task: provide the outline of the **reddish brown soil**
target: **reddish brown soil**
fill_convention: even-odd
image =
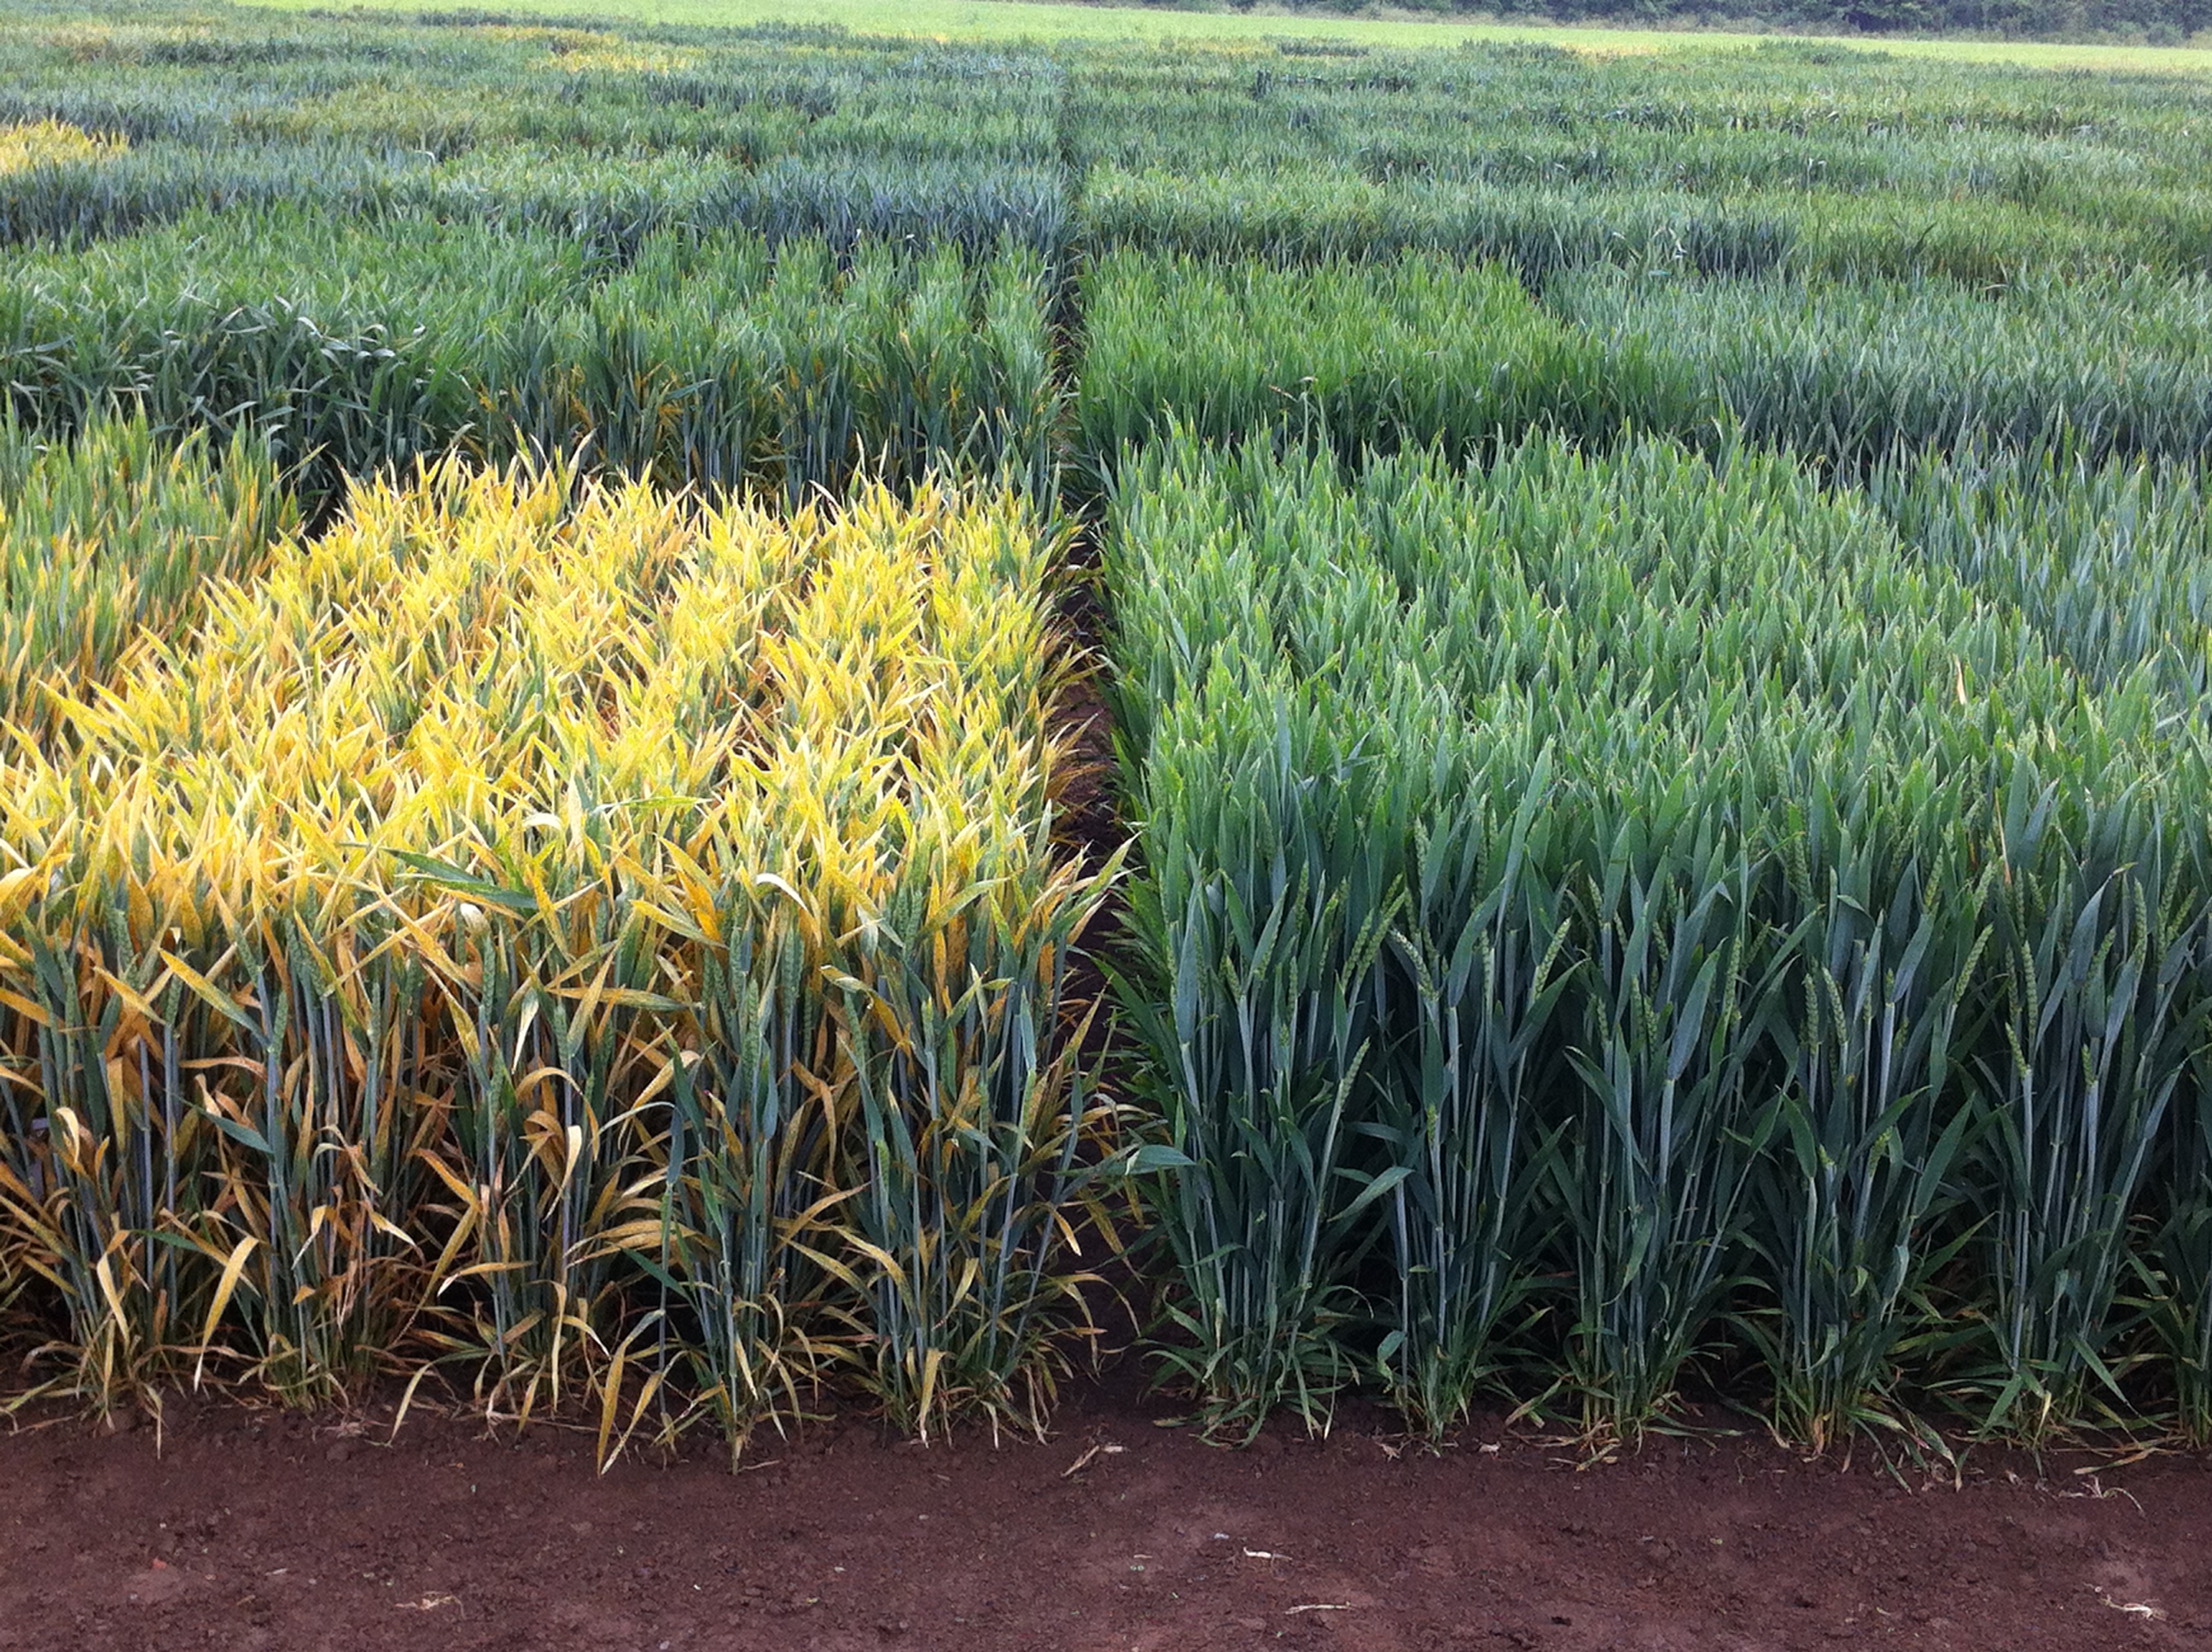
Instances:
[[[1518,1648],[1748,1652],[1865,1643],[1938,1649],[2178,1649],[2212,1643],[2212,1467],[2171,1456],[2089,1477],[2066,1462],[1974,1457],[1962,1489],[1906,1489],[1878,1472],[1807,1466],[1754,1440],[1668,1441],[1624,1462],[1580,1470],[1565,1450],[1480,1429],[1439,1456],[1384,1435],[1382,1418],[1348,1418],[1324,1444],[1278,1440],[1236,1454],[1155,1425],[1161,1410],[1109,1389],[1073,1395],[1049,1444],[890,1448],[867,1424],[827,1425],[730,1473],[726,1460],[624,1464],[596,1477],[581,1436],[540,1429],[517,1444],[467,1424],[412,1418],[392,1444],[363,1420],[172,1407],[160,1455],[149,1429],[107,1438],[76,1419],[0,1437],[0,1649],[100,1652],[106,1649],[680,1649],[1159,1651],[1277,1644],[1345,1649]]]

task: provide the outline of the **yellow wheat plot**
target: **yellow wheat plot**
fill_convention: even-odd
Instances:
[[[0,178],[27,171],[40,166],[93,162],[112,159],[128,149],[127,140],[118,136],[95,135],[64,122],[45,119],[0,126]]]
[[[43,737],[20,736],[0,766],[0,1218],[10,1278],[67,1327],[50,1357],[92,1392],[184,1374],[252,1379],[309,1398],[379,1363],[471,1380],[487,1407],[520,1416],[580,1381],[601,1408],[603,1444],[711,1414],[737,1439],[825,1379],[844,1381],[921,1430],[962,1408],[1033,1424],[1085,1322],[1077,1297],[1109,1115],[1088,1085],[1066,955],[1112,875],[1055,847],[1054,810],[1070,762],[1052,731],[1070,663],[1049,617],[1056,544],[1011,498],[924,490],[780,519],[554,475],[445,465],[406,486],[363,485],[335,530],[280,550],[260,582],[216,581],[183,644],[148,638],[103,686],[60,701]]]

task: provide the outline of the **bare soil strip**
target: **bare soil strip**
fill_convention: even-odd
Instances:
[[[2172,1455],[2098,1473],[2083,1459],[1971,1456],[1963,1488],[1910,1489],[1875,1470],[1807,1465],[1753,1438],[1660,1442],[1624,1461],[1583,1468],[1569,1451],[1482,1425],[1439,1455],[1406,1443],[1381,1413],[1349,1413],[1323,1443],[1271,1435],[1250,1452],[1224,1451],[1159,1422],[1170,1412],[1115,1385],[1073,1394],[1049,1443],[889,1446],[868,1423],[832,1423],[753,1450],[737,1475],[718,1457],[592,1471],[587,1436],[540,1427],[516,1443],[472,1424],[415,1418],[387,1444],[379,1413],[315,1418],[171,1404],[159,1455],[149,1427],[110,1437],[71,1418],[0,1440],[0,1652],[231,1649],[560,1649],[827,1652],[889,1647],[1165,1652],[1289,1644],[1410,1652],[1464,1646],[1569,1652],[1769,1652],[1844,1644],[2070,1652],[2203,1646],[2212,1631],[2212,1469]]]

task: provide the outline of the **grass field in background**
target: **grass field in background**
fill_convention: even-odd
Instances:
[[[484,0],[476,9],[526,16],[597,15],[666,24],[739,27],[767,22],[817,23],[872,33],[902,33],[960,40],[1198,39],[1264,41],[1291,36],[1329,37],[1396,49],[1486,41],[1542,40],[1599,54],[1744,47],[1770,36],[1742,33],[1420,21],[1263,13],[1217,13],[1002,0]],[[2027,41],[1932,39],[1845,41],[1868,50],[1964,62],[2003,62],[2033,67],[2203,73],[2212,70],[2212,49]],[[359,10],[412,14],[425,9],[412,0],[366,0]],[[313,0],[247,0],[289,9],[307,9]]]

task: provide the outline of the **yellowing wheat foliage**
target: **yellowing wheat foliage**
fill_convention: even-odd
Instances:
[[[127,140],[118,136],[94,135],[69,124],[49,118],[0,126],[0,178],[23,172],[40,166],[108,160],[125,152],[129,147]]]
[[[652,863],[668,845],[756,873],[837,883],[863,900],[916,843],[994,829],[1026,838],[1051,799],[1055,758],[1046,729],[1046,616],[1004,593],[1039,581],[1040,541],[1008,503],[975,512],[933,492],[907,509],[878,491],[833,519],[808,510],[781,522],[740,507],[702,513],[641,487],[575,487],[552,475],[477,474],[447,465],[415,489],[364,489],[342,527],[282,558],[264,582],[219,584],[201,631],[175,652],[150,646],[112,687],[65,708],[75,739],[0,768],[7,840],[24,853],[143,857],[250,902],[277,879],[343,875],[388,882],[394,850],[454,860],[520,855],[550,869],[549,846],[597,872],[621,854]],[[989,865],[1005,846],[975,844],[972,853]],[[84,807],[94,772],[105,806]]]
[[[103,1393],[174,1365],[244,1372],[306,1397],[375,1361],[471,1358],[489,1405],[525,1412],[580,1373],[608,1409],[711,1411],[733,1434],[794,1406],[799,1382],[843,1371],[918,1426],[963,1406],[1033,1421],[1081,1318],[1073,1256],[1090,1196],[1077,1168],[1109,1121],[1080,1072],[1066,953],[1109,877],[1055,848],[1052,813],[1069,768],[1052,720],[1070,663],[1053,636],[1049,586],[1058,545],[1012,497],[923,489],[779,518],[544,471],[478,472],[449,462],[408,485],[363,484],[331,532],[279,549],[264,580],[216,581],[187,641],[147,637],[108,685],[58,700],[52,728],[1,760],[0,1203],[17,1257],[69,1303],[76,1381]]]

